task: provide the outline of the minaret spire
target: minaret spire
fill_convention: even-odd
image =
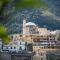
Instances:
[[[26,32],[26,25],[25,27],[26,23],[26,19],[23,19],[23,34],[27,33]]]

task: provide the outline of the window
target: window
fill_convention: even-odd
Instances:
[[[40,59],[43,60],[43,58]]]
[[[16,49],[16,47],[13,48]]]
[[[43,56],[43,53],[41,53],[41,56]]]
[[[52,40],[51,38],[50,40]]]
[[[20,47],[19,50],[22,50],[22,47]]]
[[[19,36],[22,37],[22,35]]]
[[[11,48],[12,50],[12,47]]]
[[[8,47],[5,48],[8,49]]]
[[[52,37],[51,35],[50,38]]]
[[[20,44],[21,46],[21,41]]]

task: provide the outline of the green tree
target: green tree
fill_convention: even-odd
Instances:
[[[18,9],[20,9],[23,8],[21,9],[28,8],[42,8],[46,9],[48,6],[44,1],[40,0],[20,0],[16,3],[15,7]]]
[[[5,44],[9,43],[10,39],[7,32],[7,29],[4,25],[0,24],[0,39],[2,39],[4,44]]]

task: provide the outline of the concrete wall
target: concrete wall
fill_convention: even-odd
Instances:
[[[24,56],[20,55],[22,56],[18,55],[13,55],[6,53],[0,53],[0,60],[32,60],[32,57],[27,55],[28,56],[22,55]]]

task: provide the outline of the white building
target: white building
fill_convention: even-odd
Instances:
[[[12,52],[16,52],[23,51],[26,49],[25,43],[27,42],[25,42],[21,40],[21,41],[18,40],[16,41],[9,42],[11,43],[7,45],[4,45],[3,50],[7,50]]]

